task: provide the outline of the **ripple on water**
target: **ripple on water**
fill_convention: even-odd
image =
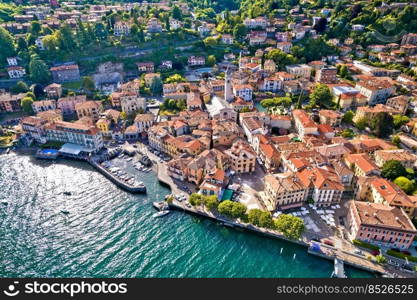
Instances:
[[[150,202],[162,199],[169,191],[158,183],[152,173],[142,174],[140,179],[147,185],[148,195],[131,195],[120,190],[83,162],[69,161],[47,162],[34,159],[28,156],[0,155],[0,199],[10,204],[0,208],[0,276],[21,277],[193,277],[328,277],[333,269],[329,262],[307,255],[305,249],[291,244],[265,238],[224,227],[216,223],[179,212],[172,212],[164,218],[152,219],[153,209]],[[369,274],[349,269],[350,276],[369,276]],[[60,210],[67,210],[71,213],[65,217]],[[70,196],[63,195],[65,191],[72,192]],[[294,252],[298,257],[293,260]]]

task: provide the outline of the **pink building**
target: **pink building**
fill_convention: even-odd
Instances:
[[[63,115],[65,116],[69,116],[77,114],[75,108],[76,104],[86,102],[86,96],[84,95],[79,95],[77,96],[70,96],[58,99],[57,104],[57,108],[61,110]]]
[[[376,203],[357,201],[350,201],[349,205],[348,220],[348,228],[352,239],[357,239],[384,247],[406,249],[410,247],[417,233],[416,229],[407,215],[403,210],[398,208]]]

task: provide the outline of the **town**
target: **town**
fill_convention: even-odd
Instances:
[[[0,2],[0,147],[6,150],[35,149],[37,157],[54,159],[58,156],[87,160],[120,187],[132,192],[146,192],[146,187],[128,176],[122,167],[112,165],[113,157],[141,157],[137,169],[144,172],[154,169],[160,181],[170,186],[172,193],[161,206],[175,208],[210,217],[230,225],[258,231],[265,234],[308,245],[310,254],[335,259],[369,271],[392,276],[416,277],[417,268],[417,26],[413,18],[417,13],[417,4],[391,1],[228,1],[224,4],[211,1],[130,2],[33,0],[19,0],[17,5]]]

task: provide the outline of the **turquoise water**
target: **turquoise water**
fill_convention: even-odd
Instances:
[[[148,188],[148,195],[132,195],[120,190],[85,163],[65,160],[54,162],[37,160],[27,155],[0,155],[0,257],[0,277],[329,277],[332,271],[332,264],[327,261],[308,255],[305,248],[224,227],[211,221],[176,211],[162,218],[151,218],[154,211],[151,205],[152,201],[160,200],[170,191],[157,182],[151,172],[140,175]],[[370,277],[370,274],[347,268],[348,277]],[[62,215],[61,210],[70,211],[69,215]],[[64,191],[71,192],[70,196],[63,195]]]

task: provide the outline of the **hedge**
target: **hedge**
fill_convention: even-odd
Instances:
[[[353,244],[360,247],[366,248],[372,250],[380,250],[380,248],[379,247],[368,243],[360,240],[356,240],[356,239],[352,241]]]
[[[387,253],[388,255],[402,259],[404,259],[405,261],[406,257],[408,261],[413,262],[417,262],[417,257],[413,256],[410,256],[400,252],[393,250],[388,250]]]

